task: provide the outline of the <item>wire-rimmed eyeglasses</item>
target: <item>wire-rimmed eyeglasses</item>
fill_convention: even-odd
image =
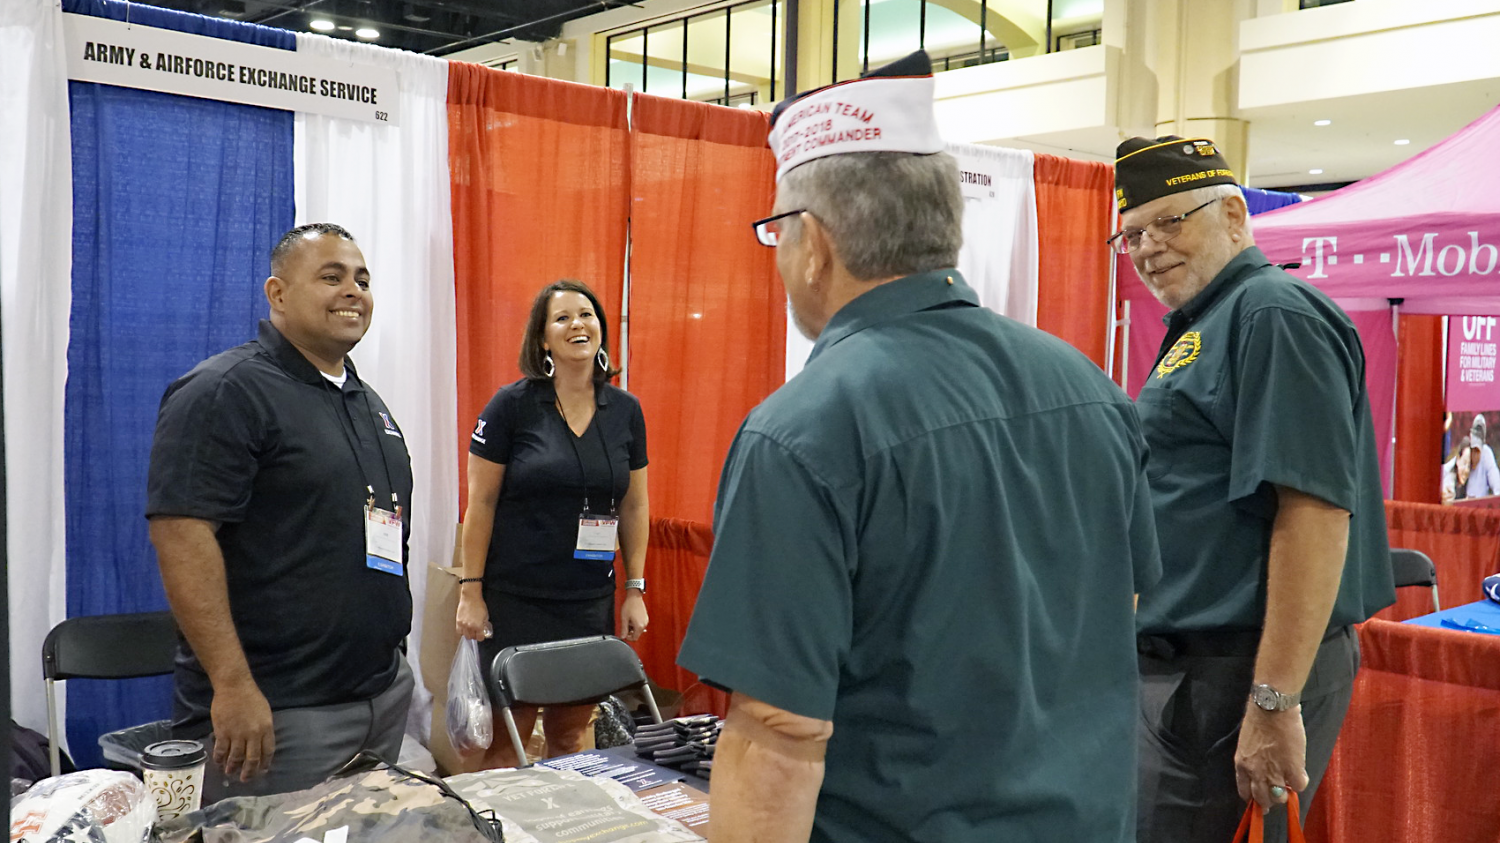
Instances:
[[[1143,234],[1149,233],[1158,244],[1169,241],[1180,233],[1183,221],[1192,215],[1223,198],[1216,197],[1182,214],[1160,217],[1147,224],[1146,228],[1131,228],[1123,229],[1112,236],[1105,242],[1115,251],[1120,254],[1128,254],[1140,249]]]
[[[784,219],[806,213],[806,209],[797,209],[752,222],[752,227],[758,242],[763,246],[776,247],[782,228],[780,222]]]

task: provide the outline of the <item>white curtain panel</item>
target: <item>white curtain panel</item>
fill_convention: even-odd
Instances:
[[[0,306],[3,310],[4,408],[12,717],[29,727],[45,731],[45,704],[40,666],[41,645],[49,628],[65,618],[64,403],[71,294],[72,191],[70,122],[61,10],[58,0],[3,0],[0,4],[0,206]]]
[[[446,60],[313,34],[298,34],[297,51],[347,62],[395,69],[401,85],[397,126],[301,113],[296,115],[294,154],[297,223],[334,222],[347,228],[359,242],[371,272],[375,309],[370,330],[352,354],[360,372],[391,408],[404,433],[414,472],[410,577],[415,612],[408,656],[417,675],[428,564],[451,565],[458,514],[458,457],[455,300],[448,150]],[[430,702],[419,680],[414,712],[424,716]]]
[[[1039,250],[1034,174],[1034,154],[1028,151],[950,142],[946,151],[956,159],[960,173],[960,186],[964,199],[963,242],[957,267],[979,295],[981,305],[1031,326],[1036,325]],[[787,381],[801,371],[814,344],[798,331],[788,315],[785,364]]]
[[[950,141],[947,151],[957,160],[964,203],[964,240],[958,267],[986,307],[1030,326],[1036,326],[1039,251],[1033,152]]]

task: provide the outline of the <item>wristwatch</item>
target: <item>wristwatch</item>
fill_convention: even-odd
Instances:
[[[1270,712],[1289,710],[1296,707],[1300,701],[1300,693],[1288,694],[1280,692],[1268,684],[1258,684],[1253,686],[1250,695],[1250,700],[1261,709]]]
[[[646,591],[644,578],[637,578],[635,579],[627,579],[624,586],[626,589],[630,589],[634,588],[644,595]]]

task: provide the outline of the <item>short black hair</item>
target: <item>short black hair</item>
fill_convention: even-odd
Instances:
[[[313,233],[335,235],[352,242],[358,242],[347,230],[337,224],[322,222],[324,223],[309,223],[292,228],[282,236],[272,250],[270,260],[272,275],[279,275],[285,261],[304,238]]]
[[[607,351],[609,336],[608,322],[595,293],[583,282],[571,279],[562,279],[548,285],[540,290],[534,300],[523,337],[519,359],[519,366],[523,375],[530,380],[548,380],[542,364],[547,353],[542,344],[549,302],[553,295],[560,292],[575,292],[584,295],[591,303],[600,326],[600,348]],[[620,373],[620,369],[612,366],[607,370],[595,364],[592,368],[594,384],[603,384]]]

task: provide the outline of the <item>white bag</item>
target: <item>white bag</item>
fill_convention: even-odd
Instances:
[[[447,730],[451,745],[460,753],[473,753],[490,747],[493,737],[493,719],[489,697],[483,678],[477,642],[464,636],[459,642],[449,677],[447,708]]]

